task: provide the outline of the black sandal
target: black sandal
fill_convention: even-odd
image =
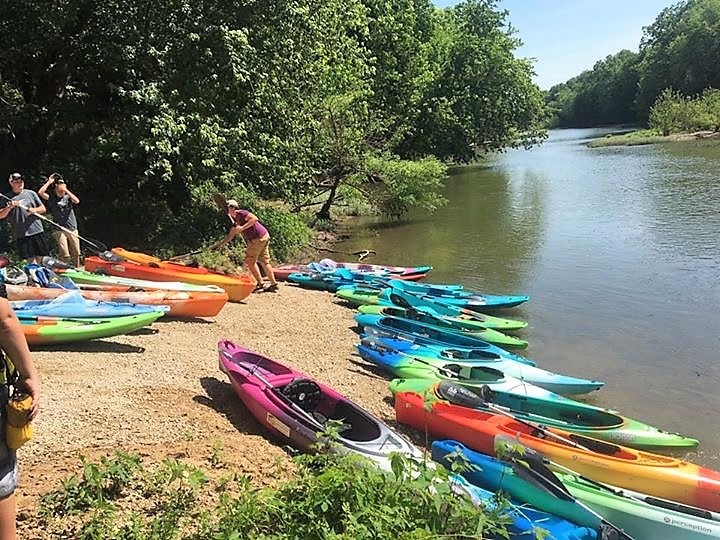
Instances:
[[[265,290],[262,283],[258,283],[253,290],[253,292],[261,292]]]
[[[278,292],[278,285],[277,283],[269,285],[267,288],[264,289],[266,293],[267,292]]]

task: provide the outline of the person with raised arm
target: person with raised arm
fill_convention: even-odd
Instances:
[[[56,172],[50,175],[47,180],[38,191],[38,195],[45,200],[55,222],[60,226],[54,233],[57,244],[59,259],[72,264],[77,269],[80,265],[80,243],[77,220],[74,209],[80,202],[79,198],[69,189],[62,175]]]

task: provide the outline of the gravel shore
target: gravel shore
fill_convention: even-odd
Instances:
[[[263,482],[273,482],[262,475],[276,459],[289,459],[283,448],[272,442],[234,394],[224,374],[219,371],[216,344],[219,339],[229,339],[293,366],[334,387],[391,424],[395,423],[386,380],[363,368],[353,346],[357,341],[352,310],[329,293],[304,290],[288,284],[281,284],[279,293],[254,293],[242,303],[227,304],[215,319],[160,320],[133,334],[50,349],[36,349],[32,352],[43,381],[42,410],[35,422],[35,437],[20,450],[21,481],[18,493],[20,538],[40,538],[32,529],[39,496],[60,486],[60,480],[80,470],[80,455],[95,459],[118,450],[133,452],[150,461],[179,458],[201,465],[207,464],[213,451],[222,447],[225,462]]]

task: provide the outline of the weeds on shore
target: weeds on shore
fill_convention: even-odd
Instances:
[[[86,540],[159,540],[320,539],[348,540],[377,539],[455,539],[506,538],[505,521],[497,512],[489,512],[473,507],[468,501],[453,494],[446,469],[429,466],[395,455],[391,473],[383,473],[357,456],[337,456],[323,453],[296,458],[297,474],[276,488],[255,488],[251,478],[228,471],[219,479],[210,478],[222,466],[222,453],[219,447],[209,459],[209,473],[174,459],[158,465],[144,465],[138,457],[120,452],[97,463],[84,462],[83,474],[65,480],[60,489],[46,494],[41,501],[40,525],[50,537]]]

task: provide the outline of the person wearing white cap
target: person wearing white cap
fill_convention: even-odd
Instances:
[[[226,202],[227,208],[227,214],[233,224],[224,238],[211,247],[211,249],[218,249],[223,247],[239,234],[241,234],[246,244],[244,263],[256,282],[255,291],[278,292],[278,284],[275,278],[274,271],[270,263],[269,246],[270,236],[268,231],[253,213],[245,209],[240,209],[237,201],[229,198]],[[258,266],[260,265],[271,283],[267,288],[263,288],[263,279]]]

